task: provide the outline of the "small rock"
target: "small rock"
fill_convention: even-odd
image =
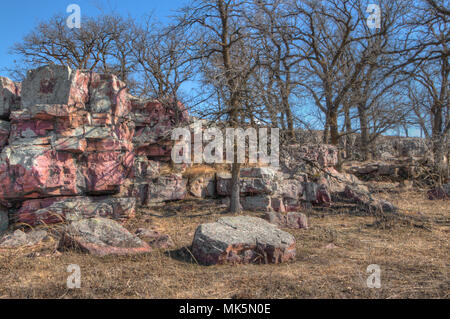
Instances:
[[[117,255],[128,255],[151,252],[151,248],[143,241],[136,236],[130,233],[118,223],[112,220],[103,218],[91,218],[73,222],[68,225],[61,238],[58,249],[60,250],[71,249],[80,250],[83,252],[98,256]]]
[[[265,219],[270,223],[276,225],[281,228],[302,229],[308,229],[308,223],[306,215],[301,213],[295,212],[290,212],[285,215],[280,213],[272,212],[267,212],[265,215]]]

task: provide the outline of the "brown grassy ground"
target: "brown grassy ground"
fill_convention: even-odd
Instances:
[[[177,250],[166,252],[155,251],[149,255],[99,258],[76,253],[53,254],[56,243],[51,241],[33,249],[0,254],[0,298],[420,298],[449,298],[449,248],[448,243],[450,208],[449,201],[427,201],[423,192],[413,191],[391,192],[387,191],[380,195],[394,201],[411,219],[398,219],[377,223],[374,217],[366,216],[345,207],[336,207],[331,210],[316,210],[308,212],[311,227],[307,230],[288,230],[297,238],[297,257],[295,262],[282,265],[254,265],[202,267],[196,264],[187,250],[198,224],[215,220],[223,214],[224,209],[212,203],[200,207],[197,201],[187,201],[165,205],[158,209],[141,211],[137,219],[130,222],[126,227],[132,230],[143,225],[156,226],[170,234],[177,246]],[[67,266],[71,264],[80,264],[82,273],[82,288],[77,290],[66,289]],[[381,265],[381,289],[370,289],[366,287],[366,267],[371,264]]]

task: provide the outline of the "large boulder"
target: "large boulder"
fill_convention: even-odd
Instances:
[[[113,220],[101,218],[92,218],[73,222],[64,231],[58,246],[58,250],[76,250],[97,256],[118,255],[130,255],[151,252],[150,246],[136,236],[132,234],[119,224]]]
[[[277,180],[276,171],[270,168],[264,167],[257,167],[253,168],[245,168],[241,170],[240,189],[241,195],[264,195],[262,194],[270,195],[275,193],[279,187]],[[216,178],[217,180],[217,194],[221,196],[231,196],[231,174],[227,173],[218,173]]]
[[[3,148],[0,158],[0,183],[6,186],[0,189],[0,201],[20,201],[58,196],[73,196],[117,194],[125,181],[133,176],[134,157],[132,140],[134,133],[134,125],[130,116],[131,104],[126,85],[113,75],[101,75],[91,72],[70,69],[64,66],[51,65],[29,71],[22,85],[21,98],[21,106],[10,110],[10,128],[4,123],[0,122],[0,149]],[[9,136],[8,145],[4,148],[6,136]]]
[[[98,217],[109,218],[120,221],[126,220],[135,216],[136,200],[132,198],[91,197],[53,197],[55,198],[38,199],[25,201],[16,216],[17,221],[32,226],[43,224],[48,225],[63,222],[81,220],[81,219]]]
[[[268,222],[282,228],[301,229],[305,228],[306,230],[308,227],[308,221],[306,215],[301,213],[295,212],[288,212],[287,214],[283,214],[275,212],[267,212],[264,217]]]
[[[216,181],[214,175],[200,175],[202,176],[197,176],[190,178],[189,183],[189,193],[193,196],[199,198],[208,198],[216,196]]]
[[[240,216],[236,217],[226,217],[220,219],[214,223],[200,225],[196,231],[192,246],[192,253],[198,262],[205,265],[226,264],[226,263],[237,264],[258,263],[262,264],[287,262],[294,259],[296,253],[295,238],[288,233],[282,231],[266,221],[258,218],[245,216]]]

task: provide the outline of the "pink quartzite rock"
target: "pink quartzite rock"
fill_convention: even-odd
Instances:
[[[270,223],[276,225],[281,228],[285,228],[298,229],[308,228],[308,223],[306,215],[296,212],[291,212],[284,214],[273,212],[267,212],[264,218]]]
[[[127,178],[132,177],[133,170],[132,167],[134,163],[134,154],[130,152],[125,153],[123,152],[101,152],[99,153],[91,153],[87,155],[84,163],[83,174],[86,180],[86,189],[89,194],[97,194],[118,193],[120,186]]]
[[[11,111],[12,111],[19,107],[20,103],[20,97],[21,85],[12,81],[9,79],[4,77],[0,77],[0,119],[8,119]]]
[[[366,192],[364,187],[360,187],[347,185],[343,195],[348,199],[364,208],[365,210],[373,212],[375,211],[387,213],[396,213],[397,209],[393,204],[385,200],[374,198],[370,193]]]
[[[444,186],[439,186],[432,189],[427,192],[427,193],[429,200],[443,200],[450,199],[450,183],[446,184],[442,185]]]
[[[192,252],[196,260],[200,263],[205,265],[226,264],[246,264],[250,263],[263,264],[276,264],[289,261],[294,259],[296,253],[295,238],[290,234],[282,231],[266,221],[258,218],[245,216],[240,216],[236,217],[227,217],[219,219],[216,223],[204,224],[199,226],[195,234],[192,246]]]
[[[173,241],[169,235],[165,234],[161,234],[160,232],[153,229],[147,229],[141,228],[136,231],[136,235],[141,239],[148,243],[152,248],[159,249],[170,249],[175,247],[175,245]]]
[[[59,243],[58,250],[76,250],[97,256],[118,255],[131,255],[151,252],[150,246],[134,235],[129,232],[118,223],[109,219],[99,218],[92,218],[73,222],[67,227],[63,234]]]
[[[58,197],[54,198],[50,198],[25,201],[16,216],[18,222],[32,226],[36,226],[42,224],[48,225],[62,222],[80,220],[80,219],[98,217],[109,218],[121,221],[131,218],[135,216],[136,200],[132,198],[91,197]]]
[[[272,210],[271,201],[271,197],[267,195],[259,195],[257,196],[250,196],[242,197],[241,200],[241,204],[244,210],[249,211],[263,212],[270,211]]]
[[[16,200],[46,197],[51,196],[60,196],[77,195],[81,194],[80,186],[84,182],[79,177],[77,173],[77,164],[72,154],[57,152],[48,147],[42,146],[33,146],[13,147],[9,146],[4,149],[0,155],[0,198],[7,200]]]
[[[92,113],[104,113],[112,115],[115,117],[129,117],[132,105],[128,93],[126,84],[113,75],[107,75],[92,73],[91,76],[89,85],[90,103],[90,108]],[[99,123],[103,125],[108,123]]]
[[[162,176],[158,177],[148,184],[148,195],[147,203],[150,204],[155,203],[159,203],[167,201],[179,200],[184,199],[187,193],[187,182],[181,175],[177,174],[170,174],[172,175]]]
[[[31,109],[38,104],[64,105],[75,106],[83,109],[89,98],[89,90],[88,86],[90,81],[90,74],[77,70],[72,70],[68,67],[64,66],[51,65],[42,67],[34,70],[28,71],[27,77],[22,84],[22,91],[21,93],[23,109]]]
[[[314,182],[307,182],[303,184],[305,189],[303,199],[307,202],[318,205],[329,206],[331,205],[331,197],[327,189],[326,185],[320,184],[318,184]]]
[[[133,98],[131,102],[133,114],[133,118],[136,124],[136,132],[133,139],[137,155],[142,156],[148,156],[149,158],[163,160],[170,160],[172,147],[173,143],[171,139],[172,130],[177,127],[181,127],[188,124],[189,117],[187,111],[181,103],[168,102],[164,104],[156,100],[144,100]]]
[[[278,198],[274,197],[272,198],[271,199],[271,205],[272,209],[276,212],[286,212],[286,207],[282,198]]]

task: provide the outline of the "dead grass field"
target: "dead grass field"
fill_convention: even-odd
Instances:
[[[147,255],[128,257],[115,257],[99,258],[76,253],[54,253],[56,242],[50,240],[41,246],[26,250],[0,253],[0,298],[449,298],[450,287],[449,274],[449,240],[450,201],[426,201],[425,192],[412,191],[392,192],[387,191],[379,195],[393,201],[407,217],[376,223],[374,217],[361,214],[356,210],[338,206],[331,210],[316,210],[308,212],[311,227],[307,230],[287,230],[297,238],[297,257],[295,262],[281,265],[249,265],[204,267],[197,265],[190,255],[188,249],[198,224],[217,220],[225,211],[213,202],[200,206],[198,201],[190,200],[165,205],[157,209],[140,211],[138,217],[127,225],[127,229],[153,225],[170,234],[177,246],[176,250],[169,252],[156,251]],[[66,286],[67,268],[71,263],[80,265],[82,273],[82,289],[68,290]],[[378,264],[381,268],[381,289],[370,289],[366,287],[366,267],[371,264]]]

